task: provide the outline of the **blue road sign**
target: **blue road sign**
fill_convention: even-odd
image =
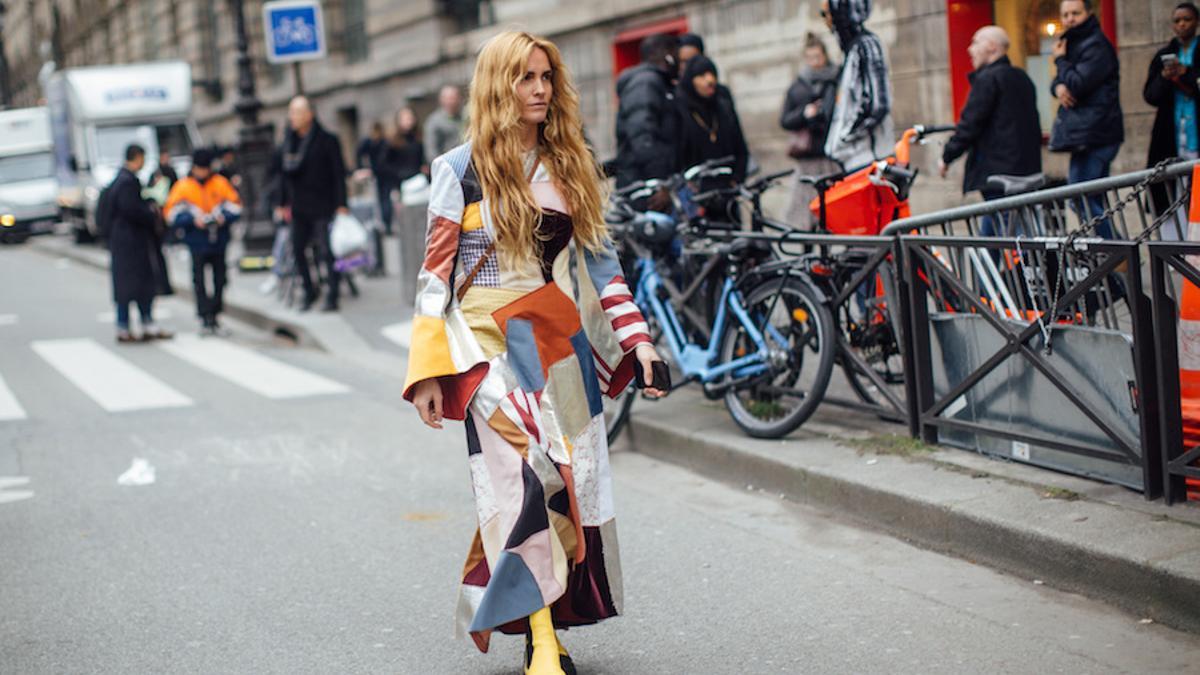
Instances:
[[[277,0],[263,3],[263,18],[267,58],[270,63],[283,63],[324,58],[327,54],[321,5],[318,0]]]

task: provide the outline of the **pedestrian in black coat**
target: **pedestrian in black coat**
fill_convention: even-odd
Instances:
[[[1026,73],[1012,65],[1006,54],[1009,44],[1007,34],[998,26],[987,26],[977,31],[968,50],[975,70],[967,76],[972,86],[954,133],[944,147],[940,168],[944,177],[948,166],[965,153],[967,157],[962,192],[982,191],[985,199],[1001,196],[986,189],[987,177],[994,175],[1030,175],[1041,171],[1041,131],[1034,85]]]
[[[1123,119],[1119,91],[1119,64],[1114,48],[1102,31],[1098,20],[1091,12],[1090,0],[1062,0],[1060,6],[1062,23],[1066,30],[1053,48],[1057,73],[1049,88],[1061,104],[1051,130],[1049,147],[1053,151],[1070,152],[1068,182],[1074,184],[1108,176],[1111,165],[1124,139]],[[1086,197],[1086,207],[1081,201],[1073,205],[1085,223],[1104,210],[1099,194]],[[1110,220],[1104,219],[1095,224],[1095,232],[1103,238],[1113,238]]]
[[[323,310],[337,311],[340,278],[330,246],[330,224],[336,213],[349,213],[347,205],[345,165],[339,140],[318,123],[308,100],[298,95],[289,104],[289,129],[284,142],[282,161],[281,215],[289,217],[292,224],[292,241],[298,273],[301,277],[305,293],[302,311],[310,309],[320,294],[312,278],[307,259],[307,250],[311,245],[315,248],[318,264],[324,263],[326,267],[327,294]]]
[[[395,127],[382,146],[379,172],[384,176],[378,189],[386,191],[379,194],[380,206],[387,214],[385,221],[386,230],[389,235],[393,232],[393,221],[391,192],[400,189],[403,182],[427,170],[425,159],[426,152],[423,144],[417,116],[410,107],[405,106],[396,112]]]
[[[701,181],[700,190],[706,191],[735,184],[745,179],[749,155],[748,149],[732,97],[721,93],[718,88],[718,76],[715,64],[705,56],[699,55],[690,59],[679,83],[676,98],[679,134],[675,171],[682,171],[706,161],[726,157],[733,157],[727,166],[732,170],[729,176],[705,178]],[[725,197],[707,205],[710,214],[726,220],[737,220],[728,208],[732,201]]]
[[[124,165],[111,185],[104,201],[106,213],[102,215],[109,224],[110,267],[116,314],[117,342],[132,342],[137,340],[130,330],[129,304],[134,302],[139,308],[143,340],[171,338],[172,334],[156,326],[153,320],[152,307],[154,297],[158,294],[160,278],[165,275],[165,270],[159,268],[163,261],[156,227],[159,222],[158,208],[142,198],[142,185],[136,173],[145,165],[145,150],[134,143],[126,149]]]
[[[1150,61],[1143,93],[1144,100],[1156,109],[1147,158],[1148,166],[1152,166],[1165,159],[1174,158],[1195,158],[1197,154],[1197,101],[1200,97],[1197,86],[1197,79],[1200,75],[1200,40],[1195,39],[1200,12],[1192,2],[1178,4],[1173,13],[1172,22],[1175,38],[1167,45],[1158,51]],[[1172,201],[1163,183],[1151,187],[1152,200],[1157,214],[1163,213]]]
[[[678,46],[675,36],[660,34],[647,37],[641,45],[642,63],[621,73],[616,86],[619,103],[616,125],[617,154],[616,167],[617,186],[621,187],[640,180],[668,177],[673,171],[676,153],[676,139],[673,79],[676,67]],[[651,199],[652,206],[664,206],[664,195],[657,195]]]

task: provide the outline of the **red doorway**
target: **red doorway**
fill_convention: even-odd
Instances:
[[[653,34],[664,33],[679,35],[688,32],[688,23],[686,17],[680,17],[641,26],[623,31],[617,34],[612,43],[613,63],[613,74],[614,78],[623,70],[640,62],[640,45],[643,39]]]
[[[975,32],[980,28],[997,22],[1002,9],[1008,9],[1008,4],[1017,0],[947,0],[946,7],[953,114],[956,121],[969,93],[968,75],[972,69],[967,49]],[[1102,29],[1112,44],[1117,47],[1116,20],[1116,0],[1100,0],[1092,5],[1096,8]],[[1021,38],[1010,29],[1010,38],[1015,41]]]

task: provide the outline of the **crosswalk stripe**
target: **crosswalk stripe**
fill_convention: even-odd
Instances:
[[[190,335],[179,335],[174,341],[157,343],[160,348],[200,368],[268,398],[281,399],[348,392],[349,388],[343,384],[262,355],[251,350],[223,340],[205,339]]]
[[[191,406],[193,401],[140,368],[90,339],[39,340],[32,343],[33,350],[70,381],[109,412],[123,412],[146,409]]]
[[[11,390],[7,385],[2,375],[0,375],[0,421],[7,421],[25,419],[27,415]]]
[[[381,334],[387,339],[400,346],[405,349],[409,349],[411,340],[412,326],[411,320],[387,325],[381,329]]]

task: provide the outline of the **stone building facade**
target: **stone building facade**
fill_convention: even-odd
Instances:
[[[302,65],[302,82],[325,124],[341,136],[348,152],[357,136],[406,102],[428,113],[440,84],[467,84],[475,50],[490,35],[506,27],[518,27],[551,37],[559,44],[579,86],[589,134],[603,158],[612,154],[616,70],[635,55],[638,38],[657,27],[701,33],[725,83],[732,89],[756,160],[769,169],[788,165],[783,153],[787,138],[777,125],[783,95],[800,65],[800,49],[807,31],[822,37],[836,55],[836,41],[819,18],[820,0],[612,0],[604,3],[573,0],[325,0],[324,9],[330,53],[326,60]],[[235,39],[229,0],[6,0],[4,44],[14,105],[34,105],[41,97],[37,74],[50,59],[61,67],[174,58],[190,61],[196,83],[196,118],[206,138],[219,144],[234,141],[238,122],[233,113],[237,82]],[[869,27],[880,35],[890,59],[897,125],[950,122],[965,92],[964,51],[973,28],[993,20],[1013,33],[1017,63],[1045,71],[1044,44],[1057,8],[1057,0],[877,0]],[[1176,0],[1094,0],[1108,33],[1115,36],[1122,67],[1122,97],[1128,136],[1113,171],[1143,167],[1153,112],[1140,98],[1148,59],[1171,35],[1169,16]],[[269,66],[263,59],[261,0],[244,0],[264,116],[281,126],[286,102],[296,89],[291,69]],[[937,150],[931,146],[914,154],[924,173],[914,194],[914,208],[926,210],[960,202],[958,177],[936,178]],[[1047,154],[1047,172],[1065,175],[1065,159]]]

